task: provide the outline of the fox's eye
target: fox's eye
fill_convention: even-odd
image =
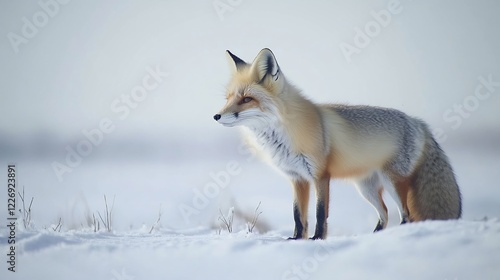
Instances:
[[[253,98],[251,97],[245,97],[242,101],[242,103],[247,103],[253,100]]]

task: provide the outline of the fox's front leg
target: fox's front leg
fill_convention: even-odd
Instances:
[[[309,196],[310,188],[309,182],[302,180],[295,180],[291,183],[293,184],[294,198],[293,209],[295,225],[294,235],[288,239],[302,239],[307,238],[308,232],[308,224],[307,220]]]
[[[316,189],[316,220],[316,227],[314,236],[310,238],[314,240],[317,239],[326,239],[328,227],[327,226],[327,221],[329,210],[329,185],[330,177],[325,175],[324,177],[316,181],[315,185]]]

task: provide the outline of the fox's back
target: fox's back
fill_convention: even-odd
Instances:
[[[371,106],[334,104],[325,107],[332,110],[342,118],[346,123],[363,136],[368,136],[382,132],[397,136],[401,136],[409,124],[410,125],[414,125],[415,119],[398,110],[389,108]]]
[[[334,164],[331,171],[339,173],[340,177],[344,177],[342,169],[348,170],[355,166],[365,167],[367,169],[375,167],[390,167],[397,163],[397,172],[401,174],[407,173],[414,166],[423,147],[425,139],[426,129],[425,123],[402,112],[394,109],[371,106],[355,106],[336,104],[321,106],[325,124],[327,136],[333,141],[329,144],[336,148],[331,155]]]

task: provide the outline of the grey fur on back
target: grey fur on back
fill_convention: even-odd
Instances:
[[[353,127],[360,137],[370,137],[382,133],[393,135],[397,142],[397,151],[393,159],[387,163],[383,170],[393,182],[406,178],[410,179],[411,185],[408,193],[407,204],[411,220],[442,219],[458,219],[461,215],[461,195],[451,166],[447,157],[433,137],[426,123],[416,118],[411,117],[404,113],[394,109],[366,106],[331,105],[330,107]]]
[[[358,132],[359,137],[370,137],[378,135],[382,133],[393,135],[398,149],[394,158],[387,164],[386,169],[392,174],[405,177],[410,175],[418,161],[423,149],[425,138],[425,132],[426,126],[423,122],[400,111],[393,109],[369,106],[359,106],[333,105],[332,108]]]

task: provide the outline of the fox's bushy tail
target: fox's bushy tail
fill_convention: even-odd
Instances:
[[[462,207],[460,191],[452,168],[446,155],[429,131],[426,131],[427,134],[425,146],[420,163],[413,175],[413,187],[409,189],[407,201],[409,210],[410,220],[415,221],[419,221],[428,219],[439,220],[457,219],[461,217]]]

